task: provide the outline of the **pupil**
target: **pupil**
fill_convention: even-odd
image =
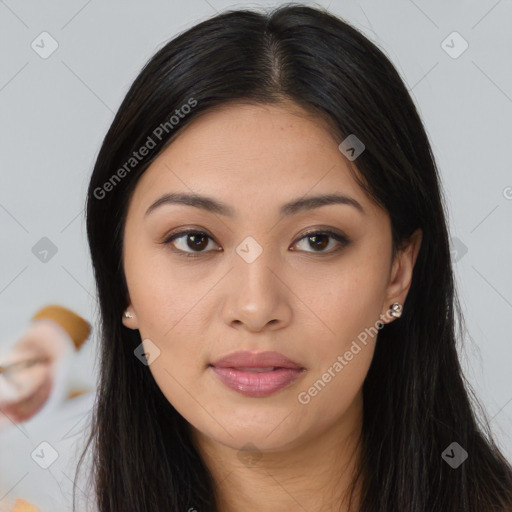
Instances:
[[[313,240],[315,245],[314,247],[317,249],[321,249],[325,248],[328,244],[328,240],[327,242],[328,236],[326,235],[313,235],[309,237],[310,241]],[[318,243],[318,238],[323,238],[324,243]]]
[[[206,237],[202,235],[191,234],[193,235],[189,235],[189,241],[192,241],[192,244],[189,244],[189,247],[193,249],[204,249],[207,245],[207,241],[205,244],[204,242],[206,239]],[[202,240],[203,243],[199,242],[198,244],[196,240]]]

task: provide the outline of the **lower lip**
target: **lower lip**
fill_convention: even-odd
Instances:
[[[304,371],[301,369],[282,368],[271,371],[263,372],[252,372],[239,370],[235,368],[210,366],[211,368],[224,384],[228,387],[246,396],[257,397],[262,397],[270,395],[286,387],[294,381]]]

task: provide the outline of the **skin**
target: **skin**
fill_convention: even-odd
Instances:
[[[183,130],[142,175],[131,198],[124,231],[123,262],[129,293],[127,310],[135,317],[122,319],[125,326],[139,330],[147,352],[160,351],[148,367],[166,398],[190,424],[192,437],[216,480],[220,511],[260,511],[264,501],[266,511],[349,511],[344,497],[358,457],[362,415],[362,385],[373,356],[377,335],[370,336],[359,352],[306,404],[299,403],[298,394],[308,390],[351,345],[361,332],[379,322],[397,321],[387,313],[392,302],[405,302],[421,240],[421,231],[417,231],[392,262],[391,229],[389,215],[370,200],[350,174],[348,162],[326,122],[307,114],[291,103],[270,106],[234,104],[201,116]],[[294,383],[268,397],[246,397],[226,387],[208,367],[212,361],[243,348],[257,352],[276,350],[307,368]],[[180,204],[165,204],[145,217],[147,208],[165,192],[195,192],[226,202],[237,214],[232,218]],[[278,208],[289,200],[325,193],[344,193],[362,204],[365,214],[346,204],[326,205],[279,219]],[[195,252],[187,235],[166,245],[161,243],[178,229],[191,228],[207,233],[198,258],[187,258],[172,251]],[[304,236],[308,231],[328,228],[345,234],[351,241],[346,247],[326,236],[320,250]],[[254,238],[264,251],[250,264],[235,251],[248,235]]]

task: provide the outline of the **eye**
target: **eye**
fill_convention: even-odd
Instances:
[[[182,256],[189,257],[196,257],[201,256],[201,253],[210,252],[205,250],[209,245],[209,241],[207,240],[214,241],[207,233],[197,230],[184,230],[174,234],[164,240],[163,244],[170,244],[177,247],[177,250],[173,251]],[[216,249],[216,251],[220,251],[223,249]]]
[[[322,254],[331,254],[340,250],[350,243],[349,239],[345,236],[329,230],[324,230],[322,231],[312,231],[301,237],[295,245],[303,244],[313,248],[313,251],[304,250],[306,252],[316,252]],[[334,240],[338,244],[334,243],[335,248],[327,251],[323,250],[330,245],[329,239]]]
[[[204,253],[211,252],[212,249],[207,250],[213,240],[208,234],[202,231],[189,229],[177,232],[166,238],[162,243],[166,245],[171,245],[177,249],[172,251],[181,256],[190,257],[199,257]],[[311,231],[299,239],[293,246],[297,246],[301,243],[306,244],[313,248],[313,251],[299,249],[305,252],[315,252],[321,254],[331,254],[340,250],[351,242],[345,235],[328,230],[321,231]],[[329,239],[334,240],[334,249],[326,251],[324,249],[330,245]],[[213,250],[217,252],[223,251],[219,248]]]

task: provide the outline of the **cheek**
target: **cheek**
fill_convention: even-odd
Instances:
[[[320,428],[336,420],[348,410],[360,391],[373,357],[384,288],[383,279],[377,266],[371,267],[361,264],[353,265],[336,273],[336,280],[329,281],[326,294],[316,296],[315,304],[317,316],[322,319],[322,325],[315,319],[318,335],[313,337],[313,326],[309,331],[309,338],[314,339],[314,350],[310,352],[310,372],[298,391],[298,398],[305,420],[318,421],[313,419],[321,414],[322,420],[316,428]]]
[[[330,272],[331,278],[322,281],[325,293],[315,295],[315,311],[327,327],[322,326],[322,335],[315,344],[314,360],[310,375],[301,388],[300,401],[309,412],[323,410],[324,422],[332,421],[349,408],[361,388],[372,360],[378,331],[378,322],[387,281],[387,261],[383,258],[371,257],[375,254],[383,254],[383,248],[378,251],[376,247],[370,247],[353,254],[348,258],[334,271]]]
[[[190,272],[188,280],[183,279],[184,272],[181,266],[173,263],[163,247],[153,248],[148,240],[143,244],[127,244],[128,248],[124,262],[124,267],[129,295],[134,308],[137,314],[139,328],[142,338],[146,337],[170,344],[176,331],[183,331],[189,320],[187,313],[192,310],[201,295],[201,285],[199,279],[190,280]]]
[[[124,269],[131,301],[136,312],[141,340],[150,340],[151,343],[143,341],[145,350],[151,353],[152,343],[158,348],[158,356],[148,366],[156,382],[166,397],[173,405],[190,402],[190,396],[186,391],[202,369],[204,349],[211,340],[205,339],[206,315],[204,309],[205,301],[200,299],[208,293],[208,283],[200,279],[190,279],[191,273],[185,273],[180,265],[173,264],[164,250],[149,249],[141,245],[130,246],[126,254]]]
[[[365,259],[354,253],[351,257],[344,260],[339,265],[331,267],[324,275],[317,274],[314,279],[302,282],[301,290],[296,293],[310,309],[307,313],[308,323],[312,329],[316,323],[317,337],[318,341],[315,345],[316,356],[325,363],[325,358],[332,357],[333,353],[342,353],[349,348],[353,340],[367,338],[370,343],[372,339],[367,333],[370,328],[375,328],[379,319],[386,285],[386,263],[377,259]]]

